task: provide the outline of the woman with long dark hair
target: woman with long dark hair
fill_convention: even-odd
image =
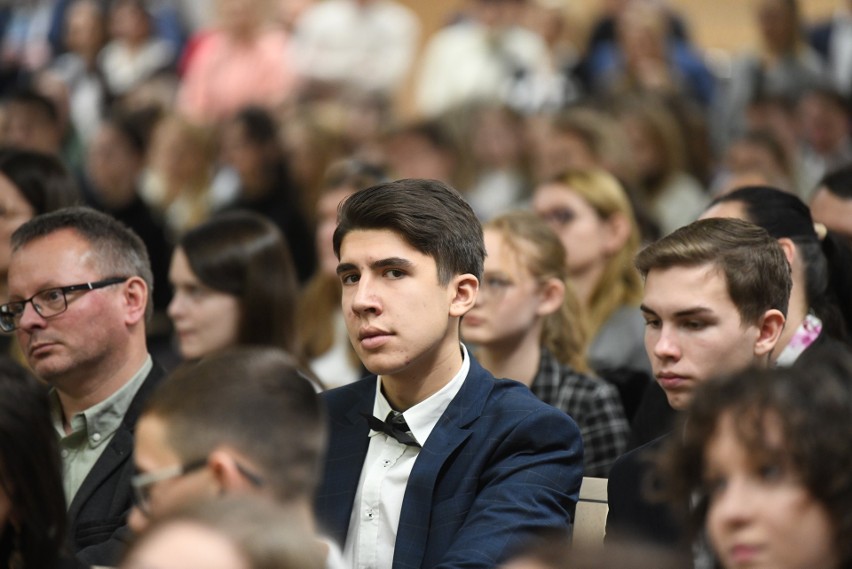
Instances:
[[[174,292],[168,311],[176,330],[181,355],[186,359],[195,359],[233,345],[268,345],[283,348],[297,357],[301,356],[295,325],[295,311],[297,292],[295,273],[285,238],[274,224],[259,214],[248,212],[230,212],[216,216],[185,234],[174,251],[169,276]]]

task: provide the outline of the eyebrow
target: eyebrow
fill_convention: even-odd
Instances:
[[[710,308],[698,306],[698,307],[690,308],[678,311],[674,313],[674,317],[682,317],[695,316],[707,314],[712,314],[713,312]],[[639,308],[642,312],[656,316],[658,316],[657,312],[642,303]]]
[[[414,266],[414,263],[407,259],[399,257],[390,257],[384,259],[376,260],[369,265],[369,268],[373,270],[391,267],[410,268]],[[357,266],[352,263],[341,263],[337,266],[336,273],[339,275],[348,271],[357,270]]]

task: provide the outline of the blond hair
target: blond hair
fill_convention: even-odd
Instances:
[[[642,284],[640,276],[633,263],[634,258],[640,246],[640,235],[630,200],[622,185],[614,176],[603,170],[593,170],[570,170],[557,178],[556,182],[577,194],[592,207],[601,219],[607,220],[616,215],[623,215],[629,224],[629,234],[625,243],[608,258],[601,277],[595,286],[586,307],[590,332],[593,336],[616,310],[626,305],[631,306],[638,305],[642,297]]]
[[[588,339],[586,318],[582,307],[568,279],[565,249],[558,236],[532,212],[515,211],[500,216],[485,224],[484,229],[498,232],[508,247],[538,281],[555,278],[565,284],[565,295],[560,309],[544,318],[540,343],[562,363],[569,365],[579,372],[585,372],[589,370],[585,357]]]

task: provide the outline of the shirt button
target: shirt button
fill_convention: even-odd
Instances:
[[[374,516],[373,510],[372,509],[369,509],[365,510],[365,519],[370,520],[372,520]]]
[[[61,452],[61,456],[66,459],[69,455],[70,454],[68,450],[67,449],[63,449]]]
[[[391,461],[387,459],[386,458],[383,462],[383,464],[385,467],[389,467],[391,463]]]
[[[99,442],[101,439],[102,438],[100,433],[94,433],[91,438],[93,442]]]

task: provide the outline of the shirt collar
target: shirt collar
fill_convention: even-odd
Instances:
[[[153,367],[152,357],[148,355],[142,366],[131,378],[128,382],[108,398],[69,418],[68,423],[71,427],[73,433],[83,430],[91,448],[95,448],[107,440],[120,426],[138,390]],[[62,437],[66,436],[63,421],[63,414],[56,389],[51,389],[51,412],[54,426]]]
[[[470,359],[466,347],[460,343],[463,361],[460,369],[452,379],[436,393],[403,412],[403,416],[414,438],[423,446],[440,418],[460,389],[469,372],[470,366]],[[373,414],[384,421],[392,408],[381,391],[381,375],[377,379],[376,395]],[[369,437],[378,434],[376,431],[370,430]]]

